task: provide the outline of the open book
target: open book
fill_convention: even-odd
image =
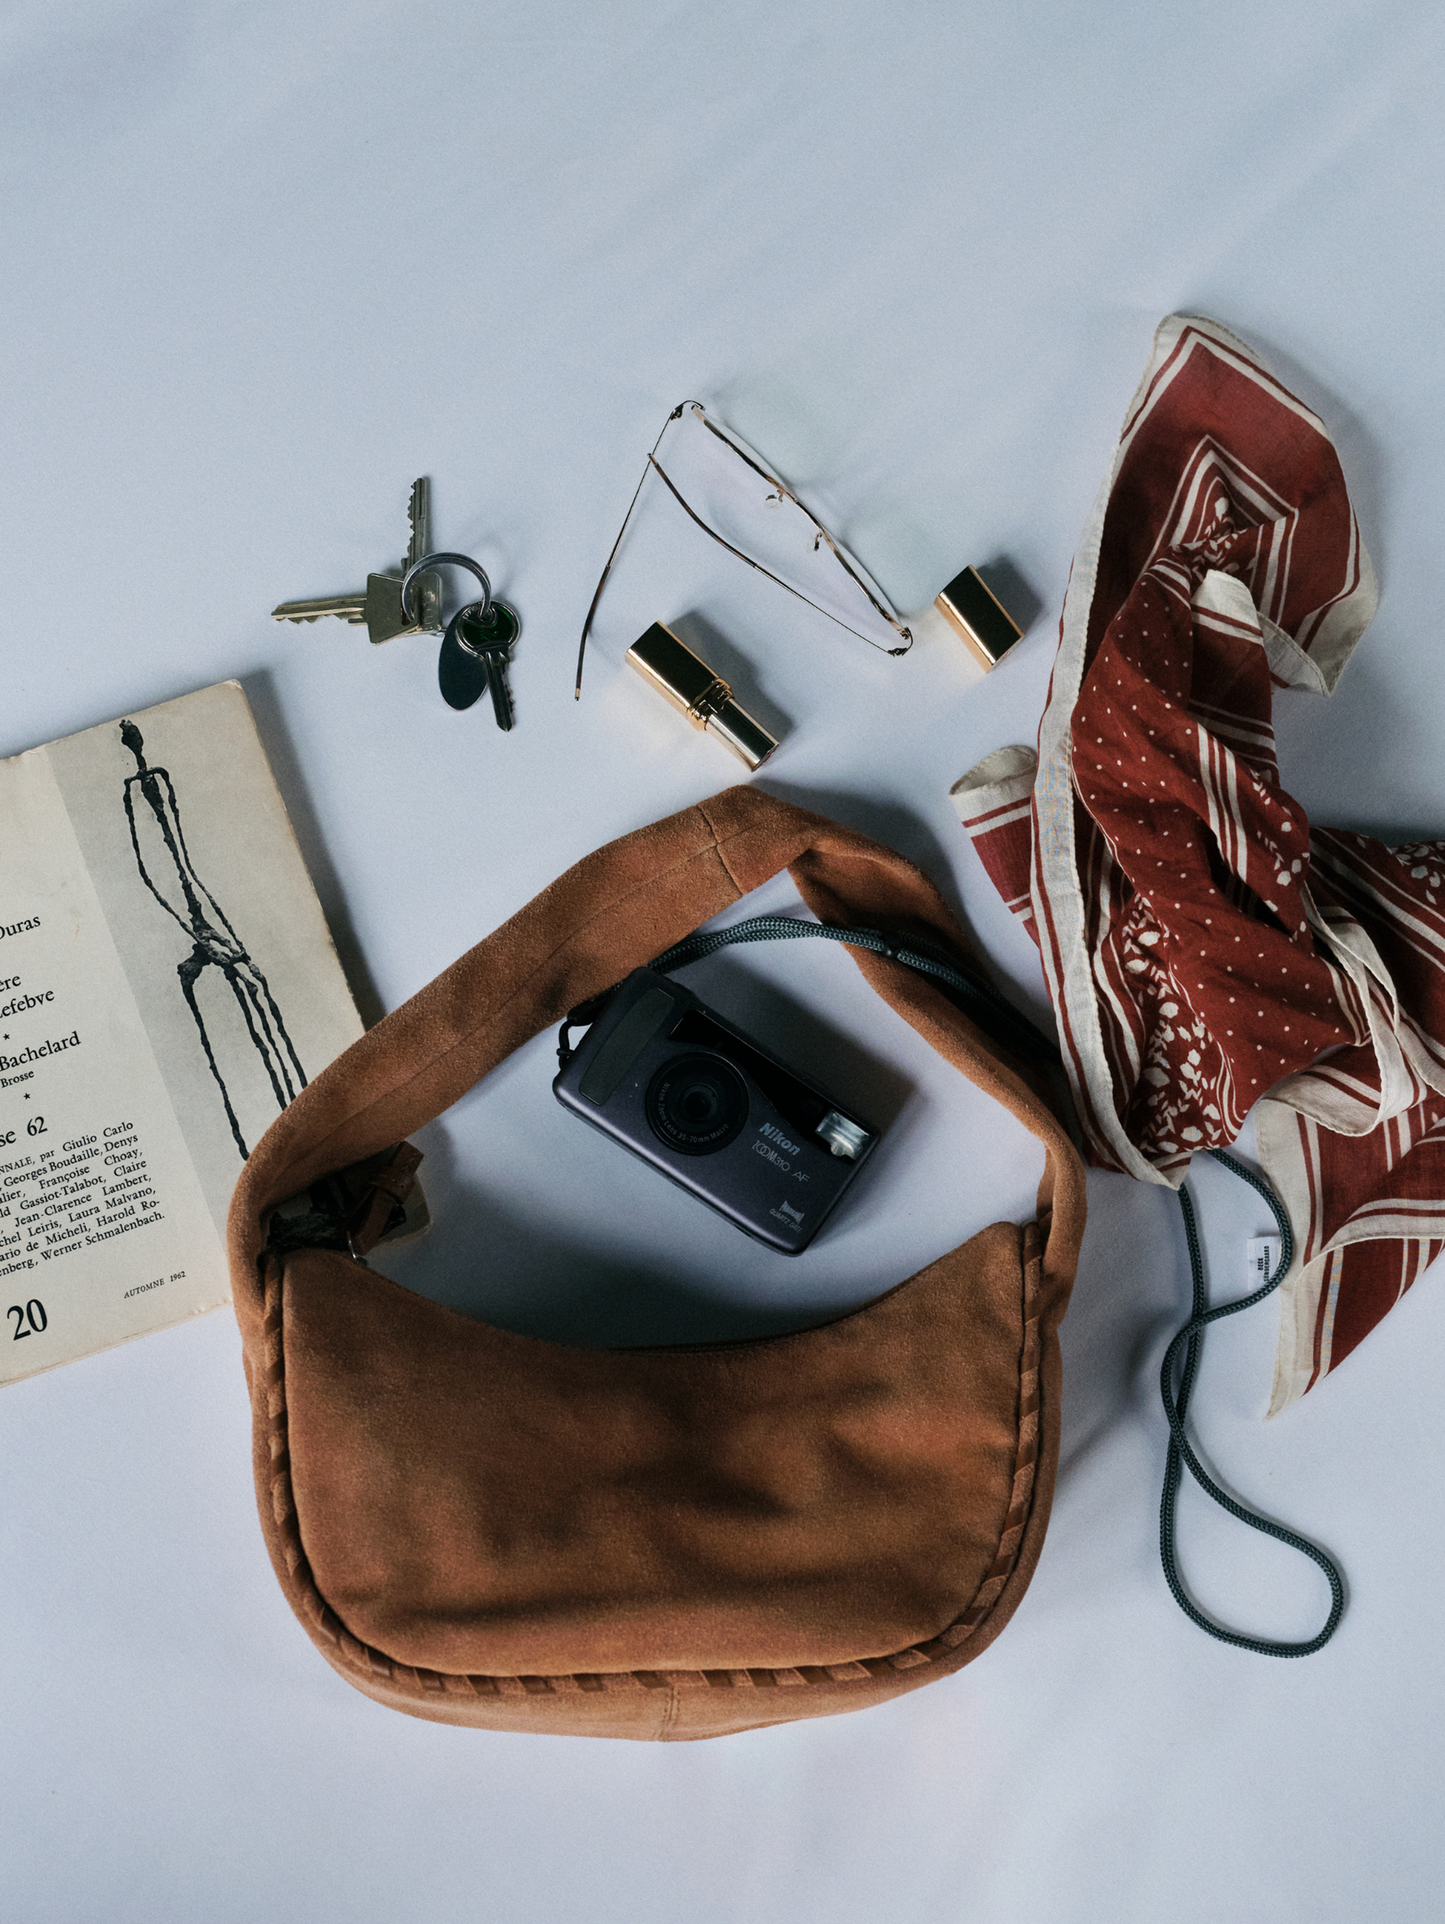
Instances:
[[[291,1097],[363,1031],[240,685],[228,681],[0,762],[0,1313],[0,1382],[14,1380],[214,1308],[230,1300],[223,1241],[227,1207],[245,1156]]]

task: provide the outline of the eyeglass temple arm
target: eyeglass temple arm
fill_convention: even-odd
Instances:
[[[679,404],[668,416],[648,456],[648,460],[599,580],[589,607],[580,639],[574,687],[574,700],[580,701],[580,696],[585,652],[595,614],[626,531],[649,473],[657,450],[668,429],[681,415],[688,402]]]

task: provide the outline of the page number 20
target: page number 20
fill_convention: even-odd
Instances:
[[[32,1334],[43,1333],[47,1327],[48,1320],[44,1306],[38,1299],[32,1299],[23,1306],[14,1303],[7,1308],[6,1315],[16,1320],[12,1340],[19,1340]]]

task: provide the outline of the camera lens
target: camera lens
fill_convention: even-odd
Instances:
[[[748,1091],[740,1075],[720,1055],[690,1054],[675,1058],[656,1073],[647,1092],[646,1115],[652,1130],[666,1146],[685,1154],[700,1155],[716,1152],[735,1139],[748,1119]]]

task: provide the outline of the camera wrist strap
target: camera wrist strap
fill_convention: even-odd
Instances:
[[[1046,1057],[1052,1065],[1062,1063],[1057,1047],[988,984],[953,961],[927,949],[913,937],[890,935],[876,929],[839,926],[787,916],[765,915],[748,918],[723,929],[691,935],[653,960],[649,967],[663,975],[731,945],[779,939],[818,938],[868,950],[897,961],[955,992],[965,1013],[991,1038],[1026,1055]]]
[[[1253,1188],[1267,1201],[1280,1232],[1280,1260],[1259,1290],[1209,1309],[1196,1214],[1186,1185],[1177,1190],[1190,1260],[1192,1287],[1192,1313],[1167,1346],[1161,1366],[1160,1393],[1170,1432],[1160,1512],[1160,1552],[1165,1578],[1178,1605],[1195,1624],[1220,1641],[1261,1654],[1285,1658],[1311,1655],[1331,1639],[1344,1611],[1344,1589],[1338,1567],[1324,1551],[1288,1528],[1243,1506],[1207,1474],[1184,1434],[1184,1419],[1197,1372],[1203,1331],[1208,1324],[1255,1306],[1276,1289],[1293,1262],[1294,1240],[1285,1207],[1268,1182],[1224,1151],[1216,1148],[1208,1153]],[[1184,1466],[1205,1494],[1238,1520],[1311,1558],[1321,1569],[1329,1584],[1332,1602],[1325,1624],[1313,1638],[1301,1641],[1280,1641],[1253,1637],[1227,1629],[1204,1614],[1187,1594],[1178,1570],[1176,1548],[1176,1503]],[[1182,1350],[1183,1361],[1177,1393],[1173,1383]]]
[[[819,938],[861,948],[891,958],[935,980],[940,986],[953,992],[963,1010],[990,1038],[1026,1057],[1043,1058],[1053,1069],[1063,1067],[1058,1048],[987,983],[955,962],[925,948],[915,937],[891,936],[877,929],[844,927],[775,914],[748,918],[720,930],[693,934],[653,959],[648,967],[664,975],[731,945],[779,939]],[[571,1056],[570,1030],[592,1022],[614,992],[615,986],[571,1011],[559,1030],[558,1060],[564,1067]]]

